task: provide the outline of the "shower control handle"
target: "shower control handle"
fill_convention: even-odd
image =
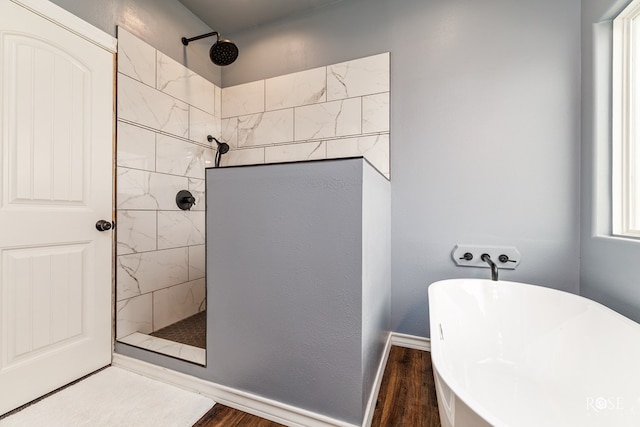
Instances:
[[[178,207],[182,210],[190,210],[193,205],[195,205],[195,197],[187,190],[182,190],[177,193],[176,198],[176,203]]]
[[[102,232],[110,230],[113,228],[113,224],[111,222],[104,220],[98,220],[95,225],[95,226],[97,230]]]

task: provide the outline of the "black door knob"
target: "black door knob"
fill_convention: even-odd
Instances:
[[[101,220],[97,221],[95,226],[98,231],[107,231],[111,229],[112,227],[112,223],[108,221],[104,220]]]

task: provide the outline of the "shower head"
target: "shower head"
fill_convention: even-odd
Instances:
[[[215,141],[217,143],[218,151],[221,154],[226,154],[229,150],[229,146],[227,143],[221,142],[216,138],[208,134],[207,139],[210,143],[211,142]]]
[[[217,144],[217,150],[215,154],[214,165],[216,168],[220,167],[221,156],[229,151],[229,146],[227,143],[221,142],[217,139],[211,135],[208,135],[207,138],[208,141],[211,142],[215,141]]]
[[[215,35],[217,37],[217,41],[211,46],[209,54],[211,60],[215,65],[224,66],[231,64],[237,59],[239,51],[236,45],[231,40],[220,39],[220,34],[217,32],[213,32],[190,38],[182,37],[182,45],[187,46],[190,41],[197,40]]]
[[[232,63],[237,59],[239,51],[236,45],[232,41],[228,40],[222,40],[218,39],[216,43],[211,46],[209,54],[211,61],[215,64],[220,66],[224,66],[228,65]]]

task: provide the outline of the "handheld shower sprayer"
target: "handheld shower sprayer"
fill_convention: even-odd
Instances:
[[[208,141],[211,142],[215,141],[217,144],[217,148],[215,156],[215,168],[219,167],[220,163],[221,155],[226,154],[229,150],[230,147],[227,143],[221,142],[216,138],[211,135],[208,135],[207,138]]]

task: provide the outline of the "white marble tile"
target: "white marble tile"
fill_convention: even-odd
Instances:
[[[150,182],[151,172],[121,167],[117,167],[117,209],[143,209],[152,210],[158,208],[158,204],[151,192]]]
[[[206,253],[206,245],[199,245],[195,246],[189,246],[189,280],[193,280],[203,278],[205,277]]]
[[[385,53],[336,64],[327,67],[327,99],[328,101],[384,92],[388,92],[390,85],[390,70],[389,53]]]
[[[188,105],[162,92],[141,83],[122,74],[118,74],[117,117],[121,119],[174,135],[186,138],[188,134]]]
[[[222,119],[221,122],[221,142],[225,142],[233,149],[238,147],[238,120],[237,116],[232,118]]]
[[[204,179],[204,175],[205,167],[212,166],[213,164],[214,151],[209,148],[161,134],[157,134],[157,151],[156,168],[158,172],[170,174]]]
[[[205,211],[158,211],[158,248],[163,249],[204,244],[205,242]]]
[[[260,148],[242,149],[230,150],[227,154],[223,155],[219,166],[236,166],[241,165],[264,164],[265,155],[264,148]]]
[[[215,88],[215,107],[214,114],[217,118],[221,118],[222,116],[222,89],[216,85]]]
[[[151,171],[155,171],[155,133],[149,130],[123,122],[117,122],[117,165],[126,167]]]
[[[129,253],[128,255],[117,256],[116,275],[116,301],[124,301],[143,294],[138,279],[134,276],[136,265],[131,263],[136,259],[127,259],[123,257],[132,257]],[[144,254],[152,254],[156,252],[147,252]],[[125,261],[121,266],[121,259]]]
[[[179,210],[175,201],[175,197],[179,190],[188,189],[188,178],[186,177],[162,174],[119,167],[117,169],[117,209],[124,209],[149,210]]]
[[[296,161],[314,160],[326,158],[326,146],[324,141],[316,141],[310,142],[298,143],[265,147],[265,163],[291,162]]]
[[[389,92],[372,95],[362,97],[362,133],[368,133],[389,132],[390,128],[389,121],[390,121]]]
[[[264,80],[260,80],[254,82],[228,87],[222,89],[222,118],[259,113],[264,111]]]
[[[156,250],[156,243],[157,239],[156,232],[156,213],[152,211],[117,210],[116,230],[117,236],[117,254],[122,255]]]
[[[188,247],[180,248],[117,256],[117,299],[120,300],[147,293],[188,281]]]
[[[196,280],[160,290],[153,293],[153,321],[154,331],[182,320],[204,310],[205,306],[205,278]]]
[[[205,190],[205,180],[203,179],[189,178],[188,184],[188,188],[191,193],[196,200],[194,205],[192,206],[191,211],[204,211],[206,207]]]
[[[194,107],[190,107],[189,122],[189,139],[200,144],[204,144],[217,148],[215,141],[209,142],[207,138],[209,134],[216,138],[220,139],[221,129],[221,120],[215,116]]]
[[[157,58],[157,77],[156,88],[161,91],[209,113],[213,115],[215,112],[215,85],[178,62],[158,51]]]
[[[146,43],[121,27],[118,27],[118,59],[117,63],[119,72],[150,86],[155,88],[156,70],[156,49]]]
[[[175,198],[179,191],[188,188],[188,177],[168,175],[157,173],[152,173],[150,179],[150,188],[151,194],[157,202],[158,209],[163,210],[180,210],[176,203]]]
[[[116,339],[124,337],[132,333],[137,332],[148,333],[152,332],[152,294],[146,294],[117,302],[116,307]]]
[[[131,345],[149,350],[158,353],[164,354],[172,357],[189,361],[198,364],[205,365],[206,361],[206,350],[204,349],[179,343],[156,337],[136,332],[119,339],[118,341]]]
[[[294,124],[293,120],[294,114],[293,109],[286,109],[238,117],[238,147],[247,147],[265,145],[269,145],[278,143],[291,142],[294,140]]]
[[[295,108],[295,140],[297,141],[353,135],[362,133],[362,123],[361,98],[353,98],[348,99],[300,107]]]
[[[265,81],[265,106],[267,111],[318,103],[326,101],[326,67],[318,68],[271,78]]]
[[[389,178],[389,134],[381,134],[379,135],[365,136],[361,137],[340,139],[327,141],[327,159],[361,156],[365,158],[379,171]]]

